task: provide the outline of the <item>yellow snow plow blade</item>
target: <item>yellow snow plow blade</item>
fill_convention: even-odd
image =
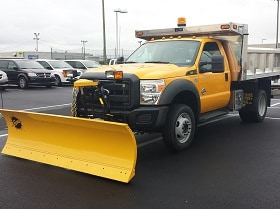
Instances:
[[[129,182],[135,174],[135,167],[137,155],[137,147],[134,135],[128,125],[126,124],[97,120],[55,115],[0,109],[0,113],[4,116],[8,129],[8,134],[7,141],[2,151],[3,155],[4,154],[39,162],[94,175],[123,182]]]

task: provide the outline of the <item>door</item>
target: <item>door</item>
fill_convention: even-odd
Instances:
[[[224,59],[225,64],[223,65],[223,69],[218,71],[215,68],[216,65],[213,63],[211,63],[214,55],[221,55],[225,56],[225,54],[220,52],[221,47],[220,43],[216,42],[206,42],[203,47],[203,51],[200,58],[199,65],[199,71],[198,80],[199,78],[198,86],[201,102],[201,112],[207,112],[213,110],[219,109],[227,106],[230,96],[230,75],[228,67]]]
[[[18,66],[14,61],[9,61],[8,64],[7,70],[7,74],[10,82],[11,80],[12,82],[13,83],[17,83],[17,79],[19,74],[20,74],[21,71]]]

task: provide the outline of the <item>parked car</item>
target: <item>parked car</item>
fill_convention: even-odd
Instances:
[[[66,62],[72,66],[73,68],[82,70],[84,72],[89,69],[97,68],[102,66],[102,65],[95,61],[91,60],[65,60],[65,62]]]
[[[36,85],[50,87],[55,85],[55,78],[53,74],[47,70],[43,68],[40,64],[33,60],[21,59],[1,59],[0,62],[0,70],[4,71],[6,74],[8,78],[8,84],[17,85],[21,88],[23,89],[28,87],[28,85]],[[6,75],[2,75],[3,78]]]
[[[79,70],[75,69],[70,65],[62,60],[49,60],[37,59],[39,60],[35,60],[42,65],[45,69],[50,70],[51,70],[54,75],[55,75],[56,81],[56,86],[59,86],[63,84],[71,84],[79,78],[79,76],[83,73]]]
[[[5,88],[8,82],[8,78],[6,73],[4,71],[0,70],[0,90],[5,90]]]
[[[8,79],[7,75],[4,71],[0,70],[0,85],[4,85],[8,83]]]

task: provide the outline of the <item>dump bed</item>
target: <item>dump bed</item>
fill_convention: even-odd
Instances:
[[[256,48],[250,47],[248,48],[247,59],[247,64],[248,68],[247,72],[244,72],[244,79],[251,79],[263,77],[271,77],[274,79],[279,78],[280,72],[280,50],[278,49],[266,48]]]

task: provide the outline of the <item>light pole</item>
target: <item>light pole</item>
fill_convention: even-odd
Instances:
[[[277,25],[276,29],[277,27],[276,32],[276,48],[278,48],[278,37],[279,23],[279,0],[275,0],[277,1]]]
[[[36,40],[36,49],[35,49],[37,57],[38,59],[38,42],[40,33],[34,33],[35,37],[35,38],[32,39],[35,40]]]
[[[83,45],[83,51],[82,49],[83,53],[83,57],[85,61],[85,43],[89,42],[86,40],[81,40],[81,41]]]
[[[114,11],[116,14],[116,54],[115,52],[116,59],[119,55],[119,42],[118,38],[119,40],[118,27],[118,13],[127,13],[127,10],[123,10],[119,8],[117,9],[114,10]]]
[[[102,15],[103,19],[102,17],[103,21],[103,59],[104,59],[103,61],[105,65],[107,64],[107,60],[106,49],[106,37],[105,33],[106,35],[105,28],[105,11],[104,6],[105,8],[104,4],[104,0],[102,0]]]

